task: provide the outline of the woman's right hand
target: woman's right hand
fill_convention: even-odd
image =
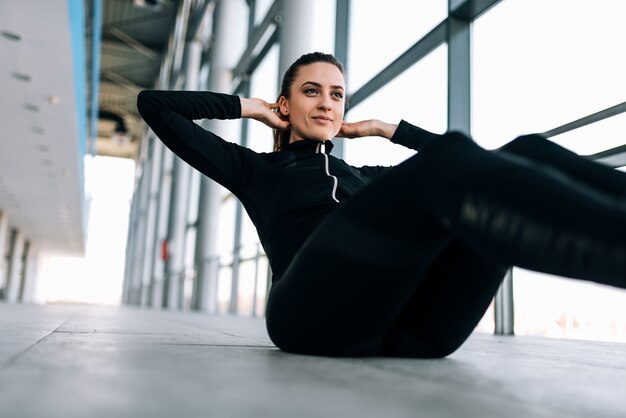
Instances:
[[[281,115],[274,110],[279,108],[277,103],[269,103],[257,98],[240,98],[242,112],[241,115],[242,118],[251,118],[259,121],[265,124],[271,128],[282,130],[288,129],[290,125],[288,121],[284,119]]]

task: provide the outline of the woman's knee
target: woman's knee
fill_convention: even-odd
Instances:
[[[530,134],[526,135],[519,136],[513,140],[506,144],[496,150],[496,152],[507,152],[515,154],[525,155],[529,151],[536,151],[550,143],[545,137],[539,134]]]

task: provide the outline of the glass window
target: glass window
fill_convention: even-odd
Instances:
[[[217,312],[220,314],[224,314],[228,313],[231,295],[232,275],[232,267],[221,267],[218,273],[217,296]]]
[[[626,113],[621,114],[551,138],[551,140],[581,155],[587,155],[596,153],[619,146],[626,144]]]
[[[190,190],[188,211],[188,215],[187,220],[188,224],[195,224],[198,218],[199,200],[200,184],[202,175],[198,170],[192,169],[190,180]]]
[[[255,287],[255,264],[254,259],[250,261],[245,261],[241,262],[239,268],[237,310],[240,315],[253,316],[253,303]]]
[[[533,335],[560,338],[607,341],[626,342],[626,291],[588,282],[566,279],[555,276],[515,268],[513,274],[515,305],[515,334],[520,335]]]
[[[563,0],[508,0],[499,3],[473,24],[473,58],[472,81],[473,111],[473,134],[478,143],[488,148],[494,148],[523,133],[543,132],[622,102],[626,96],[626,84],[622,81],[626,70],[626,61],[621,53],[626,35],[626,26],[622,23],[626,12],[626,3],[619,0],[607,0],[599,3]]]
[[[234,244],[235,212],[236,198],[231,194],[227,194],[221,205],[219,217],[218,236],[218,253],[221,257],[232,255]]]
[[[271,103],[276,101],[278,93],[278,46],[275,44],[268,52],[251,77],[250,94],[251,97],[260,98]],[[272,130],[264,124],[253,120],[249,120],[248,127],[248,147],[258,152],[271,152],[273,148]]]
[[[431,131],[441,133],[445,132],[447,123],[447,46],[443,45],[415,64],[353,109],[348,112],[346,119],[351,122],[369,119],[377,119],[396,124],[402,119]],[[349,164],[357,166],[368,165],[395,165],[413,155],[415,151],[393,143],[381,138],[362,138],[360,139],[338,139],[334,141],[344,141],[344,158]]]
[[[473,135],[477,142],[487,148],[495,148],[524,133],[543,132],[622,102],[626,96],[626,85],[623,81],[626,65],[622,57],[623,41],[626,37],[626,27],[622,22],[626,12],[626,3],[618,0],[591,2],[560,0],[508,0],[499,3],[473,24],[472,119]],[[566,279],[515,268],[513,274],[516,334],[524,334],[583,339],[626,341],[626,291],[587,282]],[[622,133],[626,127],[626,116],[620,115],[553,138],[556,142],[580,154],[590,154],[625,143]]]
[[[255,316],[264,316],[266,304],[267,296],[268,281],[272,281],[268,274],[269,270],[269,265],[268,260],[266,256],[261,256],[259,259],[258,273],[258,277],[256,287],[256,305]]]
[[[383,3],[376,0],[351,1],[350,18],[348,63],[348,91],[355,91],[369,80],[447,17],[448,0],[415,1],[395,0],[387,0]]]
[[[274,0],[255,0],[255,26],[261,23],[267,13],[274,2]]]

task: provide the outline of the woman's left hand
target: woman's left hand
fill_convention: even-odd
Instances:
[[[343,121],[340,130],[336,136],[346,138],[356,138],[370,136],[378,136],[390,139],[393,135],[398,125],[383,122],[379,120],[372,119],[352,123]]]
[[[373,136],[377,135],[376,123],[380,121],[372,120],[365,120],[363,121],[355,122],[351,123],[349,122],[343,121],[340,129],[336,136],[346,138],[356,138],[369,136]]]

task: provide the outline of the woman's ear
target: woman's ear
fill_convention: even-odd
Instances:
[[[280,114],[284,116],[288,116],[289,114],[289,105],[287,100],[284,96],[280,96],[278,102]]]

